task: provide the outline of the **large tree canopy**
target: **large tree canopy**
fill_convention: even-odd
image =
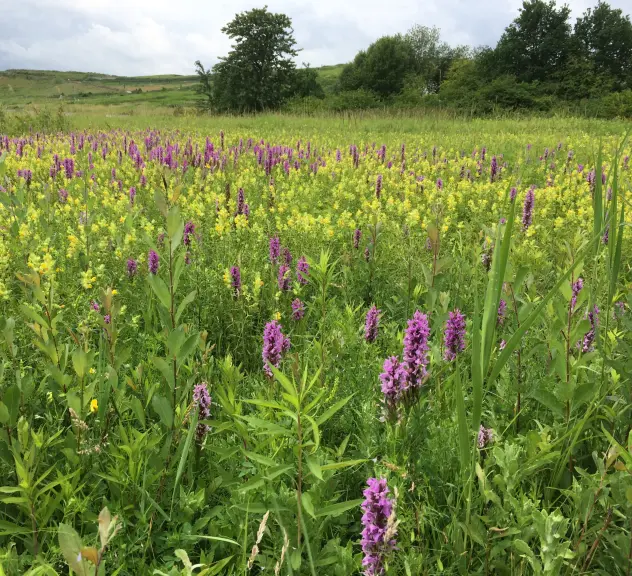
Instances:
[[[235,41],[228,56],[221,58],[219,63],[213,67],[213,105],[221,110],[256,111],[278,108],[291,93],[295,79],[295,64],[293,59],[298,53],[289,17],[283,14],[270,13],[266,7],[237,14],[233,20],[221,30]]]

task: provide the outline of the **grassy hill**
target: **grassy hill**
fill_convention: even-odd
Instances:
[[[197,79],[195,75],[186,76],[182,75],[135,76],[131,77],[109,75],[97,73],[69,72],[14,69],[0,72],[0,103],[12,108],[17,108],[31,104],[42,104],[60,102],[75,104],[105,105],[112,104],[148,104],[160,106],[189,106],[194,104],[197,97],[195,90]],[[326,92],[332,91],[343,65],[317,67],[321,83]]]

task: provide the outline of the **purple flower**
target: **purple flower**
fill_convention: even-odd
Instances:
[[[67,201],[68,196],[68,192],[64,189],[60,189],[58,192],[58,196],[60,204],[65,204]]]
[[[230,267],[231,286],[234,292],[235,297],[239,296],[241,289],[241,280],[240,269],[236,266]]]
[[[591,325],[591,329],[585,334],[581,342],[578,342],[578,347],[581,347],[581,351],[585,354],[594,350],[594,341],[596,334],[596,327],[598,326],[599,320],[598,316],[600,311],[598,307],[595,305],[592,311],[588,312],[587,316],[589,321]]]
[[[240,188],[238,192],[237,204],[236,211],[236,215],[240,215],[244,214],[245,206],[245,196],[243,188]]]
[[[131,187],[129,191],[129,195],[130,205],[133,206],[134,206],[135,199],[136,195],[136,191],[135,187]]]
[[[443,188],[443,182],[441,178],[438,178],[436,182],[436,186],[438,190],[442,190]]]
[[[275,237],[270,238],[269,245],[269,255],[270,261],[274,264],[276,264],[279,258],[280,254],[280,243],[279,239],[276,235]]]
[[[108,325],[111,323],[111,317],[109,314],[104,316],[104,322],[107,326]]]
[[[457,354],[465,349],[465,330],[466,326],[465,317],[458,308],[454,311],[449,313],[449,317],[447,321],[444,336],[444,347],[445,345],[444,358],[447,361],[452,361],[456,358]]]
[[[289,249],[290,248],[284,247],[282,251],[283,255],[283,258],[285,263],[288,267],[291,266],[292,260],[293,260],[292,255]]]
[[[308,283],[307,277],[309,273],[309,265],[306,258],[303,256],[298,260],[297,267],[297,277],[299,284],[304,285]]]
[[[576,282],[572,283],[572,296],[570,304],[571,311],[574,310],[577,302],[577,298],[579,294],[583,288],[584,283],[583,278],[579,277]]]
[[[500,341],[499,348],[502,352],[506,346],[506,342],[504,339]]]
[[[381,196],[382,184],[382,180],[383,178],[381,174],[377,175],[375,191],[376,197],[379,200]]]
[[[532,186],[527,192],[524,203],[523,208],[523,213],[522,220],[523,230],[525,231],[531,226],[533,217],[533,212],[535,196],[534,194],[535,186]]]
[[[395,537],[397,533],[394,518],[394,511],[393,502],[388,496],[390,491],[385,478],[368,478],[367,483],[368,488],[363,493],[365,499],[361,506],[363,512],[362,521],[363,526],[361,544],[364,555],[362,563],[365,576],[378,576],[384,572],[384,563],[386,555],[395,549],[396,544]]]
[[[490,176],[491,182],[494,182],[496,178],[498,170],[498,163],[496,157],[497,156],[493,156],[491,161],[490,168]]]
[[[365,249],[364,254],[365,261],[368,263],[370,261],[371,253],[369,248],[368,245]]]
[[[507,309],[507,304],[505,300],[501,299],[499,303],[499,305],[497,313],[497,325],[502,326],[506,317]]]
[[[296,321],[301,320],[304,316],[305,311],[304,304],[301,300],[297,298],[297,299],[293,300],[291,304],[292,310],[292,319]]]
[[[369,310],[366,315],[365,324],[365,331],[364,333],[365,341],[369,343],[373,343],[376,339],[378,334],[378,327],[380,315],[381,311],[374,305]]]
[[[194,233],[195,229],[195,224],[191,221],[189,221],[185,223],[183,237],[183,242],[185,246],[189,246],[191,243],[191,237]]]
[[[360,229],[355,229],[353,235],[353,246],[356,251],[359,247],[360,242],[362,233]]]
[[[517,189],[514,187],[512,187],[510,191],[510,200],[511,202],[515,201],[517,194]]]
[[[206,420],[210,418],[211,398],[206,383],[202,382],[194,387],[193,397],[193,401],[197,407],[198,411],[198,420]],[[196,431],[196,434],[198,442],[202,441],[209,430],[209,426],[205,424],[198,424]]]
[[[416,311],[413,316],[408,322],[406,332],[404,338],[404,349],[403,358],[408,370],[408,379],[410,387],[417,387],[422,385],[427,374],[428,354],[429,349],[428,340],[430,334],[430,330],[427,316],[419,311]]]
[[[479,449],[485,448],[488,444],[492,442],[493,438],[493,432],[491,428],[486,428],[481,424],[479,429],[478,436],[478,445]]]
[[[136,274],[137,270],[137,261],[131,258],[130,257],[127,261],[127,269],[128,275],[130,278],[134,276]]]
[[[99,312],[100,308],[99,304],[95,301],[92,301],[90,307],[93,310],[97,312]]]
[[[278,287],[280,291],[289,291],[291,286],[290,269],[288,266],[284,264],[279,267],[278,276]]]
[[[262,354],[264,371],[270,379],[273,375],[269,365],[279,368],[283,353],[289,349],[291,344],[289,338],[285,337],[282,332],[282,327],[276,320],[267,323],[264,330]]]
[[[149,271],[152,275],[156,275],[159,267],[159,256],[154,250],[150,250],[148,257],[148,263]]]

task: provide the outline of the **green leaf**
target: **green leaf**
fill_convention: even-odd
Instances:
[[[359,499],[350,501],[338,503],[320,508],[316,513],[316,517],[325,517],[329,516],[334,517],[339,515],[347,511],[355,508],[359,508],[364,500],[362,499]]]
[[[166,342],[170,357],[177,356],[185,340],[186,336],[183,330],[180,327],[173,330],[171,330],[167,338],[167,342]]]
[[[322,471],[319,463],[317,459],[313,456],[306,456],[306,462],[308,467],[311,473],[317,478],[322,481],[323,480]]]
[[[286,392],[295,398],[298,403],[298,392],[293,382],[279,370],[275,366],[270,366],[272,372],[278,382],[282,385]]]
[[[190,452],[190,448],[197,425],[197,412],[194,412],[193,416],[190,420],[189,424],[189,428],[183,449],[180,458],[176,474],[172,497],[170,517],[172,515],[173,507],[178,486],[187,460]]]
[[[175,385],[173,371],[173,365],[167,362],[164,358],[160,357],[153,357],[152,361],[155,366],[161,373],[169,385],[169,386],[172,391]]]
[[[457,364],[454,372],[455,388],[455,396],[457,412],[457,416],[459,439],[459,447],[461,466],[461,471],[464,477],[470,468],[470,447],[464,397],[461,383],[460,370]]]
[[[172,243],[174,243],[182,237],[184,228],[184,223],[181,217],[180,211],[178,206],[173,206],[169,211],[167,218],[167,233]]]
[[[58,534],[60,549],[65,560],[69,567],[80,576],[89,576],[88,564],[81,556],[82,543],[80,538],[76,531],[69,525],[61,523],[58,529]]]
[[[233,558],[233,556],[229,556],[211,565],[207,568],[203,569],[199,574],[199,576],[217,576],[218,574],[223,573],[223,570],[226,566]],[[221,539],[225,541],[229,539]],[[235,542],[236,546],[238,544]]]
[[[164,397],[158,394],[154,394],[152,398],[152,406],[154,410],[159,417],[163,425],[168,428],[171,428],[173,424],[173,410],[170,401]]]
[[[180,349],[177,357],[178,365],[182,365],[186,360],[196,349],[198,345],[199,339],[199,334],[197,332],[188,337]]]
[[[321,466],[321,470],[337,470],[358,465],[366,462],[366,459],[357,459],[355,460],[350,460],[322,465]]]
[[[7,407],[4,403],[0,401],[0,425],[7,425],[9,422],[10,418],[9,411]]]
[[[278,466],[278,463],[272,459],[256,453],[250,451],[242,450],[243,453],[247,458],[265,466]]]
[[[321,426],[341,409],[349,402],[353,395],[351,395],[336,403],[330,407],[321,415],[316,419],[317,425]]]
[[[180,318],[184,311],[189,304],[194,301],[197,294],[197,290],[193,290],[186,296],[178,306],[175,318],[176,323],[179,323]]]
[[[310,493],[303,493],[301,497],[301,501],[302,505],[305,510],[312,518],[316,518],[312,501]]]
[[[168,310],[170,309],[171,305],[171,298],[168,287],[165,283],[160,277],[156,275],[150,274],[148,278],[149,283],[153,291],[162,305]]]

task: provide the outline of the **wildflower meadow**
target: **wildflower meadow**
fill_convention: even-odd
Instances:
[[[72,119],[64,132],[24,132],[0,136],[0,575],[256,575],[595,574],[629,576],[632,572],[632,278],[631,143],[624,124],[564,119],[471,121],[337,118],[321,119],[267,117],[207,120],[144,118]]]

